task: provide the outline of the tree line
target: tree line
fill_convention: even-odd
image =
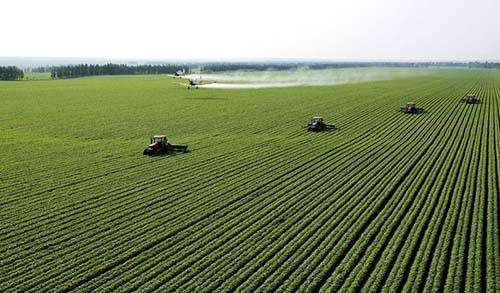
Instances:
[[[7,67],[0,66],[0,80],[7,81],[20,80],[24,78],[24,71],[14,66],[5,66]]]
[[[114,64],[110,63],[102,65],[92,64],[86,64],[62,66],[57,66],[50,69],[52,79],[62,79],[80,77],[88,76],[111,75],[131,75],[140,74],[138,75],[147,74],[172,74],[181,68],[177,65],[136,65]]]
[[[265,71],[269,70],[280,71],[292,70],[301,68],[316,69],[345,68],[374,66],[370,63],[352,62],[269,62],[271,63],[265,62],[260,63],[252,62],[219,62],[217,63],[211,63],[203,64],[201,68],[202,72],[211,72],[232,71],[236,70],[255,71]]]
[[[298,69],[298,68],[319,69],[352,68],[365,67],[404,67],[417,68],[440,67],[458,67],[481,68],[500,68],[500,63],[482,62],[311,62],[305,61],[303,62],[218,62],[201,64],[201,70],[204,72],[215,72],[241,70],[256,71],[274,70],[278,71]]]

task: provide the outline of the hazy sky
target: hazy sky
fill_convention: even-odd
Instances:
[[[394,60],[443,60],[447,59],[476,60],[500,60],[500,0],[310,0],[300,1],[248,0],[244,1],[218,0],[165,1],[155,0],[131,1],[125,0],[26,0],[18,1],[4,0],[0,5],[0,56],[24,56],[185,59],[316,58],[351,60],[381,59]]]

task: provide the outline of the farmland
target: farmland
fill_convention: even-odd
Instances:
[[[426,73],[390,79],[339,85],[249,89],[210,89],[188,90],[167,76],[109,76],[59,80],[0,82],[0,291],[58,291],[77,290],[122,291],[142,290],[147,291],[256,290],[260,291],[381,290],[496,292],[500,291],[499,219],[500,195],[500,70],[432,69]],[[148,158],[141,154],[151,135],[165,132],[173,142],[190,144],[191,153]],[[310,117],[319,113],[339,128],[329,133],[307,133],[304,128]],[[422,115],[405,115],[397,110],[409,100],[426,110]],[[475,106],[459,102],[470,92],[476,93],[481,102]]]

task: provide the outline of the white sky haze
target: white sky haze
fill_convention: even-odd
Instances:
[[[159,59],[225,59],[288,58],[353,60],[500,60],[500,0],[336,0],[278,1],[266,0],[240,1],[218,0],[207,1],[193,0],[189,1],[67,0],[34,0],[12,1],[7,0],[0,2],[0,56],[85,57]]]

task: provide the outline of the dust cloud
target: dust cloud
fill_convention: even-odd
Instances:
[[[386,80],[428,74],[429,70],[425,69],[407,68],[374,68],[323,69],[319,70],[301,69],[285,71],[235,71],[207,74],[199,74],[186,76],[186,78],[201,78],[203,84],[199,87],[206,88],[232,89],[259,88],[286,87],[303,86],[326,85],[333,85],[364,82],[382,80]]]

